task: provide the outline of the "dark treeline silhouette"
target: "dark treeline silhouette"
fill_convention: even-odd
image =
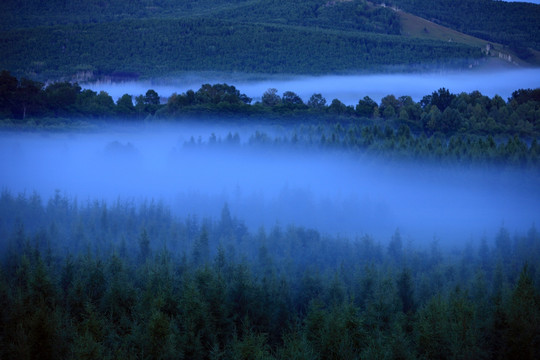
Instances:
[[[496,140],[492,135],[484,136],[456,134],[447,138],[438,134],[428,137],[423,134],[415,137],[407,125],[401,125],[396,129],[390,126],[345,124],[326,125],[320,123],[316,125],[303,124],[284,134],[274,134],[260,130],[243,139],[238,132],[230,132],[225,136],[218,136],[213,133],[206,139],[191,137],[189,141],[184,142],[183,146],[190,149],[223,147],[229,149],[239,149],[247,147],[280,151],[284,149],[295,149],[340,151],[373,159],[382,159],[386,161],[418,161],[429,163],[470,166],[478,168],[497,166],[498,170],[505,167],[521,168],[535,170],[540,163],[540,144],[534,139],[530,144],[516,136]]]
[[[158,94],[153,90],[148,90],[145,95],[141,95],[135,98],[135,106],[131,95],[124,95],[115,103],[111,96],[103,91],[97,93],[88,89],[82,89],[77,83],[63,82],[52,83],[46,86],[42,83],[24,78],[19,80],[6,71],[2,71],[0,75],[0,117],[10,119],[20,119],[49,117],[53,118],[68,117],[108,118],[117,116],[129,118],[143,117],[154,114],[159,107],[160,100]]]
[[[428,246],[416,246],[397,231],[388,239],[375,239],[367,234],[353,239],[323,235],[316,231],[292,225],[251,231],[224,206],[219,219],[175,218],[166,206],[156,200],[137,203],[119,200],[110,204],[97,201],[83,203],[58,194],[44,202],[37,193],[13,195],[5,190],[0,196],[0,302],[0,357],[8,359],[44,358],[239,359],[304,359],[417,358],[534,359],[539,357],[540,321],[540,234],[533,225],[526,233],[512,235],[502,226],[493,239],[483,238],[460,249],[446,250],[435,240]]]
[[[306,103],[293,91],[285,91],[281,97],[276,89],[268,89],[262,96],[261,101],[253,104],[250,98],[231,85],[223,84],[205,84],[197,91],[189,90],[181,94],[174,94],[162,105],[159,94],[150,88],[144,95],[135,96],[125,94],[115,102],[110,95],[103,91],[97,93],[91,90],[83,90],[77,83],[59,82],[47,85],[24,78],[19,80],[4,70],[0,75],[0,117],[16,122],[30,118],[35,120],[61,118],[110,118],[133,119],[169,118],[178,120],[186,116],[207,115],[268,118],[281,118],[290,122],[295,118],[299,121],[343,121],[368,120],[380,124],[389,124],[396,129],[401,125],[405,125],[415,134],[430,136],[434,134],[517,135],[534,139],[540,134],[540,89],[518,89],[507,101],[496,95],[492,99],[477,92],[454,94],[447,89],[442,88],[416,102],[409,96],[396,97],[392,95],[384,96],[379,104],[367,96],[359,100],[356,106],[347,106],[337,98],[329,102],[319,93],[314,93]]]
[[[134,105],[131,95],[125,94],[115,102],[107,93],[81,89],[76,83],[55,83],[47,86],[27,79],[18,80],[5,71],[0,74],[0,113],[3,118],[0,122],[5,128],[54,129],[84,128],[90,124],[103,124],[116,119],[133,123],[160,121],[179,122],[196,119],[205,122],[210,118],[233,125],[240,123],[276,123],[293,126],[277,135],[260,129],[243,139],[234,131],[224,138],[212,134],[207,141],[193,138],[186,146],[212,145],[293,147],[344,150],[399,160],[421,160],[465,164],[497,164],[536,168],[540,160],[540,146],[537,141],[540,123],[540,89],[523,89],[515,91],[507,102],[498,96],[490,98],[478,92],[455,94],[444,88],[423,97],[421,101],[415,102],[408,96],[396,97],[392,95],[384,97],[379,104],[366,96],[354,107],[345,105],[335,98],[329,106],[322,94],[313,94],[306,104],[295,92],[285,91],[281,97],[274,88],[263,93],[261,101],[252,104],[252,100],[233,86],[222,84],[205,84],[197,91],[189,90],[182,94],[173,94],[163,105],[156,91],[149,89],[145,95],[136,96]]]

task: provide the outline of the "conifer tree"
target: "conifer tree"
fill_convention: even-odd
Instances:
[[[208,263],[210,258],[209,239],[208,229],[206,224],[203,224],[199,235],[196,239],[193,245],[192,255],[192,259],[193,263],[196,267]]]
[[[144,227],[140,234],[138,244],[139,242],[139,259],[141,263],[142,263],[146,262],[151,253],[150,246],[150,239],[147,232],[145,228]]]
[[[410,271],[408,268],[402,269],[402,271],[397,280],[397,284],[398,294],[401,301],[403,313],[407,314],[410,312],[414,312],[416,307],[414,299],[414,292],[412,279]]]
[[[527,265],[525,265],[522,270],[519,279],[511,297],[507,312],[508,327],[505,336],[506,348],[506,352],[505,356],[509,359],[538,359],[540,355],[540,310],[539,295],[534,286]]]

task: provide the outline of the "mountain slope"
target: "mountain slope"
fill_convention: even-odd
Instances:
[[[482,39],[487,41],[499,43],[509,47],[522,58],[526,60],[535,54],[530,50],[540,51],[540,5],[521,2],[511,2],[487,0],[371,0],[375,3],[386,3],[413,14],[445,26]]]
[[[6,15],[0,33],[0,68],[8,70],[18,76],[27,76],[43,80],[68,76],[82,71],[90,76],[96,76],[126,73],[144,77],[157,76],[189,71],[221,71],[313,74],[383,70],[390,66],[407,67],[413,64],[423,66],[469,66],[481,58],[488,42],[460,33],[409,14],[362,0],[339,1],[309,0],[290,2],[275,0],[205,0],[185,1],[163,0],[73,0],[52,0],[45,5],[41,0],[28,0],[19,8],[15,0],[7,0],[0,5]],[[491,44],[491,49],[503,50],[498,44]]]
[[[498,58],[512,65],[524,66],[528,66],[532,64],[540,64],[540,52],[530,49],[531,55],[527,57],[528,62],[520,58],[517,53],[507,46],[475,37],[452,29],[414,15],[397,9],[396,11],[400,18],[402,35],[413,38],[435,40],[459,43],[479,48],[487,55]]]
[[[480,51],[475,48],[455,43],[408,38],[400,36],[329,30],[281,25],[246,24],[204,19],[161,20],[128,20],[120,22],[93,25],[87,24],[22,30],[0,33],[0,51],[6,55],[0,58],[0,67],[25,76],[39,77],[56,77],[80,71],[87,71],[99,76],[121,72],[128,72],[146,76],[156,76],[187,71],[226,71],[268,73],[318,74],[376,70],[384,66],[418,64],[436,65],[441,63],[461,66],[466,65],[468,59],[481,57]]]

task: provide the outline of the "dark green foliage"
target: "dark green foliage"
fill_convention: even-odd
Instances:
[[[209,260],[210,252],[209,246],[208,231],[206,225],[203,225],[200,235],[196,238],[194,243],[192,252],[193,264],[195,267],[202,265],[207,264]]]
[[[37,76],[43,80],[78,74],[92,77],[109,76],[119,73],[128,73],[147,76],[162,76],[180,71],[220,71],[256,73],[272,73],[323,74],[350,71],[381,69],[389,65],[406,66],[412,63],[440,66],[453,65],[461,67],[482,56],[480,49],[461,44],[430,40],[416,39],[394,35],[317,28],[313,26],[305,27],[275,23],[262,24],[231,21],[218,18],[195,18],[181,18],[126,20],[96,24],[55,25],[44,28],[16,29],[0,32],[0,50],[4,55],[0,60],[0,66],[22,76]]]
[[[150,246],[150,240],[147,231],[143,227],[143,229],[139,237],[139,258],[142,263],[146,262],[151,253]]]
[[[400,34],[399,18],[391,9],[375,8],[363,1],[337,2],[330,2],[323,0],[306,0],[289,3],[273,0],[264,0],[259,2],[248,4],[242,8],[221,12],[220,16],[237,21],[248,22],[281,24],[328,29],[333,29],[391,34]]]
[[[262,101],[263,105],[268,106],[276,106],[280,104],[281,103],[281,99],[277,93],[277,89],[273,88],[269,88],[262,96]]]
[[[2,71],[0,78],[0,116],[7,118],[20,118],[24,120],[27,116],[29,117],[37,115],[43,112],[45,108],[45,104],[49,99],[43,91],[43,84],[24,78],[18,80],[6,71]]]
[[[20,120],[53,117],[76,117],[97,118],[121,116],[125,118],[133,118],[137,115],[153,115],[160,107],[159,95],[153,90],[148,90],[145,96],[141,96],[137,107],[133,106],[132,97],[126,94],[115,103],[110,95],[103,91],[98,93],[87,89],[83,90],[78,84],[67,82],[55,82],[44,87],[43,84],[23,78],[19,80],[11,76],[9,72],[3,71],[0,77],[0,117]]]
[[[389,243],[387,251],[389,256],[392,261],[394,261],[397,266],[401,265],[403,258],[403,244],[401,235],[398,228],[396,230]]]
[[[458,288],[450,293],[448,297],[444,298],[439,295],[432,298],[429,303],[419,310],[418,329],[418,340],[420,353],[426,358],[433,359],[458,358],[472,359],[485,358],[487,349],[481,348],[479,340],[481,335],[478,330],[475,318],[476,306]]]
[[[211,0],[180,1],[138,0],[133,1],[119,0],[114,0],[106,2],[98,1],[82,1],[76,0],[68,2],[61,0],[54,0],[44,3],[38,0],[28,0],[22,4],[14,0],[7,0],[1,3],[2,12],[13,14],[13,18],[8,16],[2,24],[2,29],[39,26],[55,24],[108,22],[124,19],[136,19],[152,17],[167,17],[185,15],[186,11],[205,11],[224,4],[238,4],[244,2],[241,0]]]
[[[0,3],[0,11],[5,15],[0,25],[0,67],[25,76],[38,75],[42,81],[70,76],[81,78],[108,76],[121,79],[170,74],[180,71],[234,71],[268,73],[326,73],[383,68],[388,65],[408,66],[412,64],[467,66],[471,59],[483,56],[479,48],[447,41],[429,41],[403,36],[399,13],[389,7],[362,0],[344,1],[309,0],[294,1],[260,0],[211,1],[207,0],[182,1],[154,0],[71,1],[55,0],[44,3],[38,0],[7,0]],[[524,60],[534,60],[534,54],[529,48],[538,49],[537,31],[538,6],[487,0],[460,0],[450,4],[441,0],[432,3],[428,1],[394,0],[393,4],[426,18],[490,41],[502,43]]]
[[[331,103],[328,108],[328,112],[333,115],[342,116],[352,115],[354,114],[354,110],[352,106],[348,106],[343,103],[338,99],[333,99]]]
[[[536,359],[540,354],[540,307],[538,293],[533,284],[527,265],[525,265],[520,275],[516,286],[511,296],[506,316],[507,322],[507,326],[504,337],[505,343],[505,348],[504,358]]]
[[[444,112],[447,107],[449,107],[456,96],[455,94],[451,94],[449,90],[444,88],[442,88],[437,91],[432,93],[430,100],[431,105],[436,105],[439,110]]]
[[[290,91],[287,91],[283,93],[282,100],[283,105],[288,108],[293,109],[305,109],[305,105],[300,97],[295,93]],[[319,99],[318,105],[320,106],[323,99]]]
[[[367,96],[360,100],[359,101],[356,107],[356,112],[358,116],[363,117],[369,118],[373,116],[374,114],[375,108],[377,108],[377,103]]]
[[[60,109],[64,111],[68,112],[71,106],[75,104],[78,96],[81,91],[81,87],[76,84],[72,84],[68,82],[57,82],[59,83],[54,83],[46,87],[45,91],[45,95],[47,99],[47,103],[54,109]],[[92,94],[97,97],[96,93]]]
[[[222,103],[226,103],[232,105],[248,104],[252,100],[244,94],[241,94],[234,86],[230,86],[226,84],[218,84],[212,85],[208,84],[204,84],[195,94],[194,104],[210,104],[217,105]]]
[[[321,110],[325,108],[326,104],[326,99],[320,93],[316,93],[311,96],[307,103],[307,107],[315,109],[317,110]]]
[[[133,100],[132,96],[128,94],[125,94],[117,100],[116,106],[116,110],[119,116],[125,117],[129,117],[133,115],[135,111],[135,108],[133,104]]]
[[[38,358],[190,358],[286,359],[439,358],[538,358],[540,312],[537,264],[540,260],[540,235],[534,226],[524,234],[511,235],[502,228],[496,236],[481,241],[479,255],[468,245],[461,251],[445,251],[433,242],[431,249],[404,246],[399,231],[382,244],[367,235],[356,239],[323,235],[314,230],[293,226],[251,232],[224,206],[219,219],[178,219],[161,203],[88,202],[84,205],[57,194],[43,205],[36,194],[14,196],[5,190],[0,196],[0,233],[5,234],[0,265],[0,352],[3,358],[31,359]],[[384,137],[386,130],[373,131],[374,136]],[[508,259],[501,253],[509,246],[511,250]],[[399,136],[409,138],[403,128]]]
[[[509,102],[515,101],[518,105],[524,104],[530,101],[536,101],[534,102],[540,101],[540,89],[536,88],[538,89],[523,89],[517,90],[512,93],[512,97],[509,100]]]
[[[402,310],[406,315],[410,312],[415,312],[414,287],[412,281],[412,277],[409,269],[405,268],[398,277],[397,282],[398,294],[402,304]]]
[[[303,134],[293,133],[290,137],[274,141],[262,133],[255,134],[251,143],[265,144],[289,142],[296,145],[317,144],[326,147],[343,148],[396,158],[419,158],[431,160],[446,160],[462,164],[477,163],[489,164],[500,163],[521,167],[533,167],[537,165],[540,148],[536,139],[540,132],[538,89],[517,90],[507,102],[497,95],[491,99],[477,91],[456,95],[442,88],[416,103],[408,96],[385,96],[379,105],[367,96],[360,100],[355,109],[334,98],[329,106],[320,94],[314,94],[305,105],[295,92],[286,91],[279,97],[277,89],[268,89],[262,96],[262,103],[251,104],[251,99],[234,87],[226,84],[204,84],[198,91],[189,90],[182,94],[174,94],[162,105],[158,94],[152,89],[135,98],[135,106],[131,95],[125,94],[115,103],[107,93],[81,89],[79,85],[66,82],[54,83],[45,87],[26,79],[18,80],[5,71],[0,78],[0,113],[6,126],[22,127],[59,126],[65,117],[76,118],[68,122],[75,124],[80,119],[112,118],[180,121],[186,117],[215,115],[219,120],[225,117],[237,121],[249,121],[254,117],[290,123],[321,123],[325,128],[317,127],[317,141],[310,130],[309,140]],[[240,138],[231,134],[225,143],[238,146]],[[349,126],[347,132],[335,132],[339,128],[343,129],[345,125]],[[211,143],[223,142],[216,138]]]

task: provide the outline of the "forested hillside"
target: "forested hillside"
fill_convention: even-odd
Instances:
[[[379,33],[399,35],[400,31],[399,19],[395,12],[389,9],[381,7],[376,7],[364,1],[331,1],[309,0],[294,2],[285,2],[277,0],[261,0],[233,10],[219,12],[220,17],[228,19],[246,22],[284,24],[311,27]]]
[[[108,92],[85,89],[74,80],[135,79],[204,71],[269,74],[325,74],[478,67],[489,55],[489,41],[503,57],[511,53],[533,64],[539,48],[539,6],[480,0],[433,1],[299,0],[5,0],[0,2],[0,343],[0,359],[258,359],[540,359],[540,233],[537,228],[540,175],[540,88],[516,90],[505,99],[475,91],[456,93],[442,87],[418,99],[388,94],[376,102],[367,95],[352,105],[323,97],[316,87],[308,101],[288,89],[269,88],[255,101],[232,84],[214,83],[164,97],[149,87],[144,94],[124,94],[115,100]],[[403,15],[395,6],[431,21]],[[480,38],[449,32],[443,25]]]
[[[401,18],[390,8],[377,6],[363,0],[330,2],[322,0],[306,0],[298,2],[287,2],[270,0],[250,1],[193,1],[187,2],[165,1],[133,1],[44,2],[29,0],[20,5],[14,1],[1,2],[0,9],[6,15],[0,29],[0,50],[4,56],[0,60],[0,68],[8,69],[15,74],[46,80],[83,72],[92,76],[112,75],[120,73],[146,77],[190,71],[206,70],[268,73],[294,73],[311,74],[379,70],[390,65],[405,67],[412,65],[466,67],[482,57],[481,48],[470,44],[435,39],[431,40],[401,36]]]
[[[16,74],[28,74],[35,78],[40,78],[87,71],[98,74],[130,73],[136,75],[156,76],[191,71],[205,71],[318,74],[346,72],[353,70],[372,70],[383,65],[402,65],[421,63],[426,65],[449,64],[464,66],[472,59],[480,56],[480,50],[464,45],[425,40],[419,41],[403,37],[367,33],[323,31],[312,28],[248,24],[198,18],[200,19],[132,20],[102,24],[71,25],[8,31],[0,34],[0,50],[5,55],[0,60],[0,67],[13,70]]]
[[[20,28],[30,28],[54,25],[95,23],[105,23],[128,19],[169,18],[187,17],[206,14],[226,8],[234,8],[240,5],[258,2],[251,0],[162,0],[110,0],[106,1],[96,0],[53,0],[44,2],[40,0],[27,0],[23,2],[16,0],[5,0],[0,3],[0,9],[3,14],[12,14],[13,16],[5,16],[0,24],[0,29],[4,30]]]
[[[161,203],[152,201],[139,204],[120,200],[112,204],[96,201],[80,202],[57,193],[52,199],[43,199],[37,194],[12,194],[4,190],[0,196],[0,357],[8,359],[40,358],[45,359],[117,358],[164,359],[413,359],[417,358],[536,359],[540,354],[540,294],[539,290],[540,234],[534,226],[520,233],[511,233],[502,226],[493,238],[481,238],[450,251],[441,248],[436,238],[429,246],[418,246],[403,237],[398,229],[389,239],[376,239],[368,235],[351,238],[329,236],[294,225],[251,231],[224,206],[219,219],[177,218]]]

